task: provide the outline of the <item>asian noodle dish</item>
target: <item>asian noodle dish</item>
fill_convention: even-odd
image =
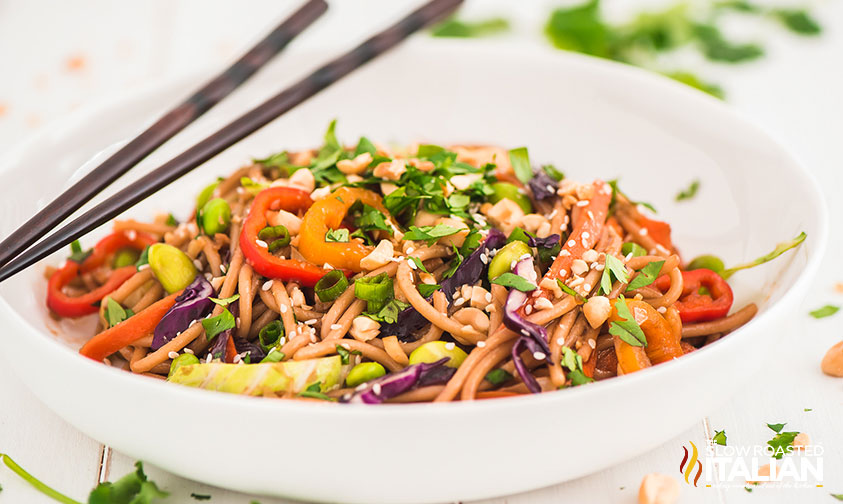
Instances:
[[[281,153],[251,163],[197,192],[195,212],[183,221],[165,213],[151,222],[116,220],[112,232],[86,251],[75,241],[69,258],[60,268],[49,268],[47,306],[56,317],[98,316],[97,329],[79,353],[107,365],[191,387],[262,397],[362,403],[449,401],[494,398],[552,391],[634,372],[678,358],[719,339],[749,321],[758,311],[754,304],[733,308],[733,294],[727,280],[733,272],[767,262],[804,241],[804,233],[756,260],[727,269],[718,257],[706,255],[685,263],[673,243],[669,224],[653,219],[651,206],[631,200],[614,181],[576,182],[551,165],[537,166],[530,163],[527,149],[467,145],[388,148],[363,137],[352,148],[338,142],[331,123],[321,149]]]

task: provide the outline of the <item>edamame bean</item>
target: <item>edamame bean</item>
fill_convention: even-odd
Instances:
[[[177,248],[167,244],[159,243],[150,246],[148,254],[149,264],[155,276],[168,293],[173,293],[182,290],[195,280],[197,272],[195,265],[187,255]]]
[[[512,262],[517,260],[525,254],[532,254],[530,247],[522,241],[517,240],[509,243],[498,251],[489,263],[488,276],[489,280],[493,280],[502,274],[511,271]]]
[[[634,258],[635,257],[643,256],[647,255],[647,251],[642,247],[636,243],[632,242],[627,242],[622,244],[621,253],[626,256],[632,253]]]
[[[724,262],[718,257],[713,255],[702,255],[695,258],[687,265],[686,270],[707,269],[711,270],[721,276],[725,270]]]
[[[529,197],[522,193],[516,185],[504,182],[490,184],[490,188],[495,192],[489,197],[489,201],[494,204],[505,198],[513,201],[527,214],[532,213],[532,206]]]
[[[115,269],[135,264],[138,260],[140,256],[140,252],[132,248],[123,248],[116,252],[112,261],[112,268]]]
[[[211,198],[215,190],[219,184],[219,182],[214,182],[206,187],[201,191],[197,197],[196,204],[196,209],[202,209],[205,205]]]
[[[346,383],[348,387],[354,387],[371,380],[386,375],[386,370],[382,365],[376,362],[364,362],[354,366],[349,373],[346,379]]]
[[[428,363],[434,363],[446,357],[451,359],[444,365],[454,368],[458,368],[467,356],[466,352],[457,346],[452,342],[438,341],[434,341],[423,344],[412,352],[409,357],[409,364]]]
[[[229,205],[223,198],[216,198],[207,202],[202,208],[202,225],[204,230],[207,235],[212,236],[217,233],[225,233],[229,226],[231,218],[231,210]]]

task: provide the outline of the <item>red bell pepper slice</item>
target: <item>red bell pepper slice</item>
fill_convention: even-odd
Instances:
[[[258,193],[253,202],[240,235],[240,245],[244,255],[254,270],[265,277],[287,281],[295,281],[305,286],[312,287],[327,273],[325,269],[310,263],[293,259],[282,259],[271,254],[266,247],[258,245],[258,235],[267,225],[266,212],[271,211],[283,210],[294,213],[308,209],[313,203],[308,193],[304,191],[290,187],[271,187]]]
[[[68,260],[64,266],[55,271],[48,281],[47,306],[60,317],[78,317],[97,312],[99,308],[98,303],[106,296],[115,290],[136,272],[135,266],[127,266],[113,271],[105,284],[81,296],[73,297],[64,293],[63,288],[79,275],[89,272],[105,264],[109,258],[120,249],[129,247],[141,250],[157,242],[156,238],[144,233],[118,231],[105,237],[96,244],[91,253],[81,264]]]
[[[675,304],[683,323],[714,320],[725,317],[728,313],[733,303],[733,293],[727,282],[714,271],[707,269],[698,269],[683,272],[683,293]],[[669,289],[670,281],[669,276],[663,275],[656,280],[655,286],[663,291]],[[705,287],[710,294],[699,294],[700,287]]]

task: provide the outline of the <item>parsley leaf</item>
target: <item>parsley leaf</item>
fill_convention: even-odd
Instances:
[[[341,345],[337,344],[336,347],[337,354],[341,357],[341,362],[344,366],[350,363],[350,355],[363,355],[359,350],[350,351]]]
[[[373,207],[358,201],[349,210],[355,214],[360,213],[354,219],[354,224],[359,230],[366,231],[382,230],[387,231],[390,235],[393,234],[393,228],[387,223],[386,216],[380,211]]]
[[[621,295],[614,303],[618,316],[621,320],[610,322],[609,333],[618,337],[623,341],[633,346],[646,346],[647,342],[646,337],[639,325],[635,320],[626,303],[624,296]]]
[[[781,431],[786,424],[787,423],[773,424],[769,424],[768,422],[767,426],[772,430],[777,433],[781,432]]]
[[[582,357],[579,354],[568,347],[562,347],[563,356],[562,354],[561,364],[568,369],[567,377],[571,380],[571,386],[577,386],[595,381],[584,374]]]
[[[365,137],[361,137],[358,142],[358,143],[354,152],[355,157],[359,155],[364,153],[368,153],[374,157],[376,154],[377,150],[375,146],[369,139]]]
[[[418,290],[421,295],[426,298],[430,296],[435,292],[441,288],[441,285],[437,284],[425,284],[423,283],[418,285]]]
[[[413,256],[410,256],[406,259],[416,266],[417,267],[413,269],[417,269],[422,271],[426,273],[430,273],[429,272],[424,265],[422,261],[418,258]]]
[[[545,28],[545,33],[556,48],[574,51],[601,57],[609,57],[610,52],[608,27],[602,22],[599,11],[599,0],[590,0],[582,5],[554,10]]]
[[[778,9],[773,11],[773,15],[780,20],[782,24],[793,32],[802,35],[818,35],[822,30],[818,22],[813,18],[804,10]]]
[[[161,491],[154,482],[150,481],[144,473],[142,463],[138,461],[135,463],[136,471],[127,475],[112,483],[108,482],[99,484],[89,495],[88,504],[150,504],[157,499],[161,499],[168,496],[167,492]]]
[[[228,309],[224,309],[220,315],[214,317],[203,319],[201,322],[206,334],[206,338],[208,341],[219,334],[235,327],[236,323],[235,318]]]
[[[349,242],[349,230],[342,228],[343,229],[330,230],[326,232],[325,237],[325,242],[330,243],[345,243]]]
[[[226,306],[236,301],[240,298],[240,294],[236,294],[230,297],[222,299],[211,297],[209,297],[209,300],[218,305],[222,306]]]
[[[771,456],[777,459],[781,459],[783,455],[791,453],[793,450],[793,442],[795,438],[800,432],[780,432],[774,436],[771,440],[767,442],[770,448]]]
[[[456,256],[452,259],[451,264],[447,270],[443,273],[442,277],[446,279],[454,275],[456,271],[462,263],[464,259],[465,254],[462,253],[461,249],[459,249],[455,246],[451,246]]]
[[[724,446],[726,446],[727,442],[727,437],[724,429],[720,431],[716,431],[715,435],[713,436],[712,441],[717,444]]]
[[[691,182],[689,187],[681,191],[676,195],[675,199],[677,202],[680,201],[692,199],[697,193],[699,189],[700,185],[700,180],[696,179]]]
[[[107,297],[107,301],[105,313],[105,319],[109,326],[112,327],[129,318],[135,314],[131,309],[125,309],[110,297]]]
[[[659,275],[662,267],[665,261],[655,261],[647,264],[629,284],[626,291],[631,291],[652,284]]]
[[[335,400],[321,392],[321,382],[317,382],[307,387],[304,391],[303,391],[298,394],[299,397],[320,399],[327,401],[333,401]]]
[[[605,258],[605,266],[601,278],[600,292],[607,294],[611,292],[613,283],[612,278],[622,283],[626,283],[628,280],[628,276],[625,265],[618,259],[611,254],[607,254]]]
[[[148,258],[149,250],[150,246],[146,246],[148,247],[145,247],[140,256],[138,260],[135,264],[136,268],[140,271],[141,266],[147,265],[149,263]]]
[[[434,28],[431,34],[435,37],[478,38],[496,35],[508,31],[510,28],[509,22],[505,19],[496,17],[477,21],[464,21],[453,18],[446,20]]]
[[[426,226],[420,227],[414,226],[410,226],[410,230],[404,235],[404,240],[422,241],[422,240],[426,241],[428,246],[432,246],[439,238],[455,234],[461,231],[461,229],[443,224],[438,224],[434,226]]]
[[[762,48],[756,44],[736,44],[729,41],[724,38],[720,30],[716,26],[708,24],[699,24],[694,27],[694,33],[704,55],[710,60],[734,63],[756,59],[762,56],[764,52]]]
[[[530,292],[537,289],[537,285],[514,273],[507,272],[500,275],[490,282],[493,284],[497,284],[509,288],[514,288],[523,292]]]
[[[502,384],[512,379],[513,379],[513,375],[501,368],[497,368],[488,372],[484,379],[489,382],[494,386],[497,386]]]
[[[840,306],[830,305],[826,305],[810,312],[811,316],[817,319],[827,317],[836,314],[840,310]]]
[[[521,147],[519,148],[513,149],[508,152],[510,161],[514,172],[517,178],[524,184],[528,183],[533,177],[533,172],[530,164],[528,151],[526,147]]]
[[[190,496],[194,499],[200,501],[210,500],[212,495],[204,494],[191,493]]]

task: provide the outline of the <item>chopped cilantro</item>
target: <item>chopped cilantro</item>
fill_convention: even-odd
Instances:
[[[336,347],[337,354],[341,357],[341,362],[344,366],[350,363],[350,355],[361,355],[362,353],[358,350],[350,351],[341,345],[337,344]]]
[[[814,410],[810,408],[809,408],[804,408],[803,411],[806,412],[810,412]]]
[[[489,382],[494,386],[498,386],[512,379],[513,379],[513,375],[505,370],[500,368],[496,368],[488,372],[486,376],[485,375],[485,380]]]
[[[194,499],[200,501],[204,501],[209,500],[211,499],[211,495],[206,494],[202,494],[192,493],[189,495]]]
[[[727,437],[724,429],[720,431],[716,431],[715,435],[713,436],[712,441],[717,444],[724,446],[726,446],[727,442]]]
[[[230,297],[222,299],[212,297],[208,298],[214,303],[221,306],[226,306],[236,301],[240,298],[240,294],[236,294]]]
[[[562,347],[562,354],[561,365],[568,369],[567,376],[571,381],[571,386],[577,386],[595,381],[584,374],[583,363],[582,358],[579,354],[568,347]]]
[[[201,322],[206,334],[206,339],[210,340],[214,337],[223,332],[234,328],[236,324],[235,318],[228,309],[224,309],[220,315],[214,317],[203,319]]]
[[[149,263],[148,258],[149,250],[150,246],[148,246],[144,248],[144,249],[141,253],[139,258],[135,265],[138,270],[139,271],[141,267],[148,264]]]
[[[364,153],[368,153],[375,157],[377,150],[375,146],[369,139],[365,137],[361,137],[358,142],[358,143],[354,152],[355,157],[359,155]]]
[[[256,195],[263,190],[269,187],[269,184],[259,183],[248,177],[241,177],[240,182],[241,186],[248,192],[253,195]]]
[[[564,283],[561,279],[557,279],[557,283],[562,291],[571,296],[578,302],[582,303],[586,303],[588,300],[573,289]]]
[[[437,284],[425,284],[423,283],[418,285],[418,290],[421,295],[426,298],[430,296],[435,292],[441,288],[441,285]]]
[[[406,259],[416,266],[415,270],[416,269],[420,270],[426,273],[430,273],[429,272],[424,265],[422,261],[418,258],[413,256],[410,256]]]
[[[410,226],[410,230],[404,235],[404,240],[422,241],[422,240],[426,241],[428,246],[432,246],[439,238],[455,234],[461,231],[461,229],[443,224],[438,224],[434,226],[426,226],[420,227],[414,226]]]
[[[328,243],[336,242],[337,243],[345,243],[349,242],[349,229],[342,229],[330,230],[326,232],[325,237],[325,241]]]
[[[514,288],[523,292],[530,292],[537,289],[537,285],[514,273],[507,272],[500,275],[493,280],[491,280],[491,283],[501,285],[508,288]]]
[[[168,496],[167,492],[161,491],[154,482],[150,481],[144,473],[142,463],[135,462],[136,471],[124,476],[115,482],[107,482],[99,484],[89,495],[88,504],[150,504],[158,499],[162,499]]]
[[[312,398],[319,399],[327,401],[333,401],[335,400],[321,392],[321,382],[317,382],[307,387],[304,391],[303,391],[298,394],[299,397],[308,398]]]
[[[725,39],[718,27],[710,24],[699,24],[694,27],[694,34],[703,54],[710,60],[730,63],[734,63],[752,60],[763,56],[764,52],[762,48],[756,44],[736,44]]]
[[[80,240],[75,240],[70,245],[71,249],[71,253],[68,259],[73,262],[80,263],[84,262],[93,252],[93,249],[89,249],[84,252],[79,241]]]
[[[621,320],[610,322],[609,333],[618,337],[623,341],[633,346],[647,346],[646,336],[634,318],[627,305],[624,296],[621,295],[614,303],[615,308],[618,316]]]
[[[171,226],[178,226],[178,222],[172,213],[169,213],[166,222],[165,220],[166,225]]]
[[[628,280],[628,276],[625,265],[617,258],[610,254],[606,254],[605,261],[605,266],[601,277],[600,292],[604,294],[611,293],[613,282],[612,278],[622,283],[626,283]]]
[[[691,183],[689,187],[681,191],[676,195],[675,199],[677,202],[680,201],[692,199],[697,193],[699,189],[700,185],[699,179],[694,179]]]
[[[629,284],[626,291],[630,291],[647,286],[653,283],[659,275],[662,267],[665,261],[655,261],[647,264]]]
[[[818,35],[822,30],[818,22],[805,10],[781,9],[776,9],[771,12],[782,24],[793,32],[802,35]]]
[[[386,216],[380,211],[373,207],[358,201],[350,208],[350,212],[355,215],[354,224],[358,229],[365,232],[379,230],[387,231],[390,235],[393,234],[393,228],[387,223]]]
[[[369,312],[365,312],[364,315],[374,320],[390,324],[396,323],[400,312],[409,307],[409,304],[396,299],[392,299],[375,313]]]
[[[836,314],[840,309],[840,307],[835,305],[826,305],[810,312],[811,316],[818,319],[830,316]]]
[[[787,423],[782,423],[780,424],[768,424],[766,425],[777,434],[772,439],[767,442],[770,448],[771,456],[777,459],[781,459],[783,455],[788,454],[793,450],[793,441],[800,432],[790,431],[782,432],[782,430]]]
[[[105,316],[106,321],[110,328],[129,318],[135,314],[131,309],[124,308],[110,297],[107,297]]]

